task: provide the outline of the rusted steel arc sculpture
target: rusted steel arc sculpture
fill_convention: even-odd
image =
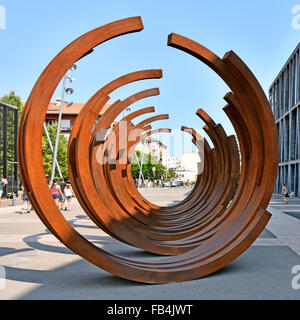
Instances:
[[[185,216],[185,212],[181,210],[178,209],[176,214],[171,214],[167,215],[167,216],[169,220],[171,216],[173,219],[178,215],[179,216],[180,224],[178,224],[178,228],[180,225],[181,231],[182,229]],[[235,165],[236,169],[235,172],[232,167],[232,171],[234,175],[235,173],[235,180],[237,179],[238,173],[238,161],[236,161]],[[200,196],[204,194],[204,195],[208,194],[206,192],[201,194],[201,192],[197,195],[197,199],[191,199],[194,200],[198,200]],[[208,149],[209,147],[207,143],[206,142],[205,145],[206,150],[205,155],[209,154],[208,153]],[[235,159],[238,160],[237,149],[238,148],[230,150],[232,153],[236,152],[237,158]],[[200,212],[201,214],[201,207],[197,206],[196,205],[196,209],[198,209],[198,216],[197,214],[198,217]],[[232,197],[232,193],[228,195],[226,190],[226,192],[225,193],[227,197],[231,199]],[[186,218],[190,219],[191,212],[190,210],[187,212],[189,216]],[[206,163],[208,164],[212,161],[206,159]],[[222,175],[222,172],[220,172],[216,174],[216,176],[221,175]],[[217,191],[218,189],[218,185],[216,185],[214,190]],[[229,201],[229,200],[223,203],[223,204],[227,205]],[[197,204],[197,201],[194,201],[190,204]],[[194,190],[194,191],[197,190],[197,185]],[[181,206],[177,205],[176,209]],[[196,220],[194,220],[193,223],[196,223]],[[187,206],[186,210],[191,208],[189,208]],[[235,146],[236,148],[236,144],[234,139]],[[167,232],[170,232],[169,228]],[[220,213],[219,211],[218,216]],[[166,217],[166,215],[163,216]]]
[[[78,163],[75,168],[82,167],[82,173],[78,172],[77,173],[79,183],[78,188],[75,186],[76,193],[80,194],[79,198],[84,199],[85,203],[90,197],[95,200],[89,207],[93,212],[91,215],[88,209],[87,213],[92,217],[98,216],[100,223],[94,222],[105,230],[109,230],[109,234],[114,235],[118,230],[118,235],[115,236],[119,239],[121,234],[129,235],[129,238],[123,238],[124,242],[132,244],[153,252],[163,254],[176,254],[188,250],[184,248],[179,249],[168,245],[165,249],[163,244],[155,245],[153,248],[149,242],[153,239],[149,238],[147,242],[143,241],[140,236],[147,235],[147,230],[141,232],[144,226],[145,225],[137,226],[136,221],[138,212],[133,211],[135,220],[131,223],[127,218],[131,216],[125,215],[131,212],[127,212],[117,211],[121,208],[117,207],[118,203],[115,203],[113,197],[114,193],[109,193],[113,188],[104,188],[105,184],[105,175],[97,175],[97,171],[94,171],[94,182],[96,186],[99,185],[98,193],[99,197],[103,196],[102,200],[106,201],[103,206],[97,199],[96,191],[93,191],[92,176],[89,180],[86,180],[89,175],[89,170],[87,169],[90,161],[85,157],[80,160],[76,159],[74,162]],[[132,102],[136,101],[137,97],[145,97],[146,94],[158,93],[158,91],[146,90],[131,97],[115,105],[110,107],[97,123],[95,132],[107,128],[113,120],[123,109],[129,105],[126,101]],[[86,134],[91,130],[92,126],[88,126],[87,123],[92,124],[95,120],[101,106],[98,103],[96,111],[91,101],[94,100],[96,95],[87,103],[82,111],[88,112],[89,108],[93,111],[92,118],[88,115],[79,118],[85,120],[85,126],[81,126],[77,121],[74,128],[81,127],[79,134],[83,133],[84,131],[85,137],[82,141],[84,142],[88,140]],[[85,144],[85,149],[78,149],[75,154],[81,157],[87,153],[88,145]],[[108,206],[113,213],[118,214],[111,218],[105,211]],[[152,121],[161,118],[166,118],[165,114],[164,116],[157,116],[151,119]],[[130,228],[130,224],[132,224],[133,231],[127,233],[125,228]],[[77,146],[82,148],[84,143],[78,142]],[[139,228],[140,232],[138,233],[134,233],[134,228]],[[81,175],[86,179],[83,183],[80,179]],[[139,218],[142,219],[146,219],[145,214]],[[76,140],[80,141],[80,137],[76,135]],[[126,218],[125,223],[122,221]],[[104,221],[100,219],[104,217]],[[74,165],[72,170],[75,170]],[[116,184],[117,188],[120,185]]]
[[[248,248],[261,232],[271,216],[265,209],[271,197],[277,171],[278,148],[276,128],[270,107],[261,87],[251,72],[239,58],[232,52],[227,53],[222,59],[198,43],[177,34],[171,34],[168,39],[168,45],[182,50],[192,55],[205,63],[211,68],[225,81],[232,91],[224,97],[228,104],[223,108],[236,130],[241,148],[242,167],[241,176],[235,196],[226,210],[201,231],[202,236],[206,232],[211,234],[197,247],[183,254],[153,262],[139,262],[114,255],[99,248],[88,241],[69,225],[56,206],[50,194],[44,174],[41,146],[37,146],[36,141],[42,138],[43,123],[47,108],[55,89],[66,72],[76,61],[102,42],[123,34],[142,30],[143,26],[139,16],[114,22],[94,30],[75,40],[53,59],[38,80],[28,100],[21,120],[18,141],[18,154],[22,181],[35,210],[48,229],[69,248],[90,262],[111,273],[130,280],[151,283],[164,283],[196,279],[218,270],[232,261]],[[84,142],[85,135],[80,136],[80,129],[78,141],[75,141],[73,152],[76,158],[79,144]],[[108,99],[107,94],[101,94],[94,105],[105,104]],[[77,158],[76,168],[80,167],[81,158]],[[199,235],[195,236],[199,242]],[[212,150],[211,154],[217,154]]]
[[[127,161],[126,153],[120,152],[119,148],[116,153],[117,155],[122,154],[122,156],[118,157],[111,157],[109,160],[116,164],[111,165],[108,163],[106,164],[104,169],[106,173],[106,176],[109,181],[106,181],[106,183],[110,185],[110,188],[114,197],[122,206],[124,211],[129,211],[128,213],[133,215],[134,219],[139,220],[142,224],[153,225],[158,225],[150,216],[150,221],[149,218],[150,212],[141,207],[138,207],[136,202],[132,199],[133,193],[130,193],[130,189],[127,184],[126,186],[123,184],[124,180],[123,167],[126,173],[127,171],[124,166],[124,162]],[[135,126],[131,125],[128,126],[128,138],[133,131],[140,135],[145,131],[145,127],[148,123],[152,123],[159,120],[167,119],[169,115],[158,115],[149,118],[139,123]],[[119,127],[117,124],[113,129],[112,133],[114,134],[116,141],[126,140],[126,137],[120,137],[119,132]],[[134,149],[129,142],[126,143],[129,152]],[[97,179],[95,179],[95,184],[97,183],[100,187],[104,182]],[[92,170],[93,172],[96,168],[93,171],[93,166],[98,166],[100,165],[94,162],[92,164]],[[123,146],[125,143],[120,143],[116,146]],[[154,133],[150,131],[147,135],[148,136]],[[138,140],[140,141],[147,137],[143,135],[143,138]],[[165,131],[160,129],[159,132]],[[104,149],[108,149],[105,146]],[[122,125],[124,122],[122,120]],[[108,135],[108,140],[110,138]]]
[[[232,140],[231,138],[231,144],[233,143],[235,148],[230,150],[233,159],[237,160],[235,164],[236,170],[234,171],[232,168],[232,172],[235,172],[235,175],[237,180],[238,172],[238,153],[236,143],[234,139]],[[183,216],[181,208],[183,206],[188,206],[184,203],[188,202],[188,201],[190,197],[189,196],[186,200],[182,201],[182,203],[176,206],[175,205],[177,212],[181,212],[180,213],[181,218]],[[199,200],[199,196],[205,195],[203,197],[207,196],[207,192],[199,192],[201,193],[197,194],[197,199],[195,199],[196,200],[191,203],[195,206],[197,205],[197,200],[200,201]],[[164,209],[163,212],[167,212],[169,211],[173,212],[175,208],[171,207],[167,207],[169,208],[162,208],[160,209]],[[196,187],[199,187],[197,183],[196,186],[191,194],[192,195],[198,188]],[[227,198],[230,199],[232,198],[232,192],[231,194],[227,194]],[[206,150],[208,148],[208,144],[204,142]],[[222,172],[219,172],[219,173],[214,176],[218,176],[222,174]],[[197,207],[198,212],[202,208],[198,206]],[[214,190],[218,190],[217,189],[218,186],[215,186]],[[207,160],[206,163],[210,163],[210,160]],[[224,203],[226,206],[229,201],[228,199],[227,203]],[[216,167],[215,169],[214,168],[216,174],[217,172]],[[208,185],[206,182],[205,186],[207,187]],[[161,210],[157,210],[154,212],[158,212]],[[207,151],[204,153],[206,154],[209,152]],[[194,131],[194,135],[196,136],[196,134]],[[222,146],[222,142],[221,140],[221,144]],[[224,145],[224,140],[223,143]],[[226,145],[226,140],[225,143]],[[213,175],[208,175],[211,176]],[[158,209],[160,208],[155,208]]]
[[[157,253],[166,254],[177,254],[183,251],[186,251],[186,248],[181,248],[181,250],[175,249],[176,250],[174,253],[174,248],[168,246],[167,250],[163,252],[164,248],[161,244],[158,252],[157,249],[152,250],[149,244],[147,248],[140,240],[138,243],[133,243],[134,244],[143,248]],[[113,114],[110,118],[106,119],[108,117],[107,114],[112,110],[113,112],[114,107],[111,106],[97,124],[95,131],[102,129],[98,126],[104,121],[104,128],[109,126],[107,125],[113,120],[117,113]],[[84,182],[86,183],[80,183],[80,188],[76,188],[77,192],[85,188],[87,190],[91,193],[91,187],[92,189],[91,183]],[[104,230],[109,230],[111,235],[114,235],[114,231],[110,231],[111,227],[108,227],[108,224],[104,222],[105,227],[103,228],[103,221],[100,220],[100,224],[97,224]],[[122,103],[120,103],[115,105],[115,108],[117,111],[119,108],[119,112],[129,105],[125,103],[122,107]],[[105,185],[105,181],[98,177],[95,178],[95,184]],[[98,110],[93,110],[94,119],[90,119],[91,124],[96,119],[97,113],[101,106],[97,105]],[[82,126],[76,121],[74,130],[79,127],[87,131],[87,126]],[[105,209],[105,207],[95,204],[90,207],[95,208],[100,208],[103,212]],[[82,155],[87,153],[82,149],[77,151],[77,155]],[[118,235],[122,234],[123,223],[118,229]],[[82,111],[87,111],[90,102],[88,102]],[[80,113],[80,119],[84,119],[85,123],[88,122],[86,117],[82,117]],[[86,165],[82,165],[82,161],[78,161],[76,162],[81,163],[81,167],[86,169],[87,161]],[[103,187],[98,191],[100,196],[103,192]],[[127,243],[132,243],[132,240],[127,238]],[[85,196],[81,196],[82,199],[87,199],[87,193]],[[157,119],[162,117],[161,116],[157,116],[151,120]],[[112,210],[112,204],[109,200],[110,207]],[[130,98],[129,101],[135,101],[135,99]],[[78,143],[78,146],[82,146],[83,144]],[[109,219],[109,225],[111,225],[111,221]],[[95,215],[101,218],[101,215]],[[106,213],[102,212],[102,216]],[[94,100],[96,95],[95,94],[93,98]],[[90,172],[85,170],[84,170],[84,172]],[[78,174],[79,179],[81,175]],[[163,118],[167,118],[164,115]],[[132,227],[138,227],[137,225]],[[78,138],[76,135],[76,140]],[[193,243],[193,248],[195,245]],[[74,168],[70,171],[74,170]],[[110,195],[106,193],[106,195]],[[107,198],[106,196],[103,198]],[[95,222],[97,223],[97,219]],[[118,238],[120,237],[115,236]],[[146,121],[149,122],[149,120]],[[77,132],[77,130],[74,131]],[[123,217],[121,220],[122,221]]]
[[[93,183],[93,178],[89,169],[90,159],[86,156],[90,150],[89,139],[98,111],[101,107],[97,100],[99,95],[97,94],[87,102],[84,108],[85,114],[84,119],[85,125],[81,126],[76,138],[76,144],[75,159],[77,174],[77,179],[78,187],[75,186],[76,193],[80,194],[85,203],[89,202],[87,214],[92,217],[97,217],[100,222],[99,227],[104,226],[103,230],[109,230],[111,235],[119,235],[125,242],[155,253],[164,254],[178,254],[178,250],[173,248],[165,247],[163,243],[151,242],[147,235],[147,229],[143,230],[142,226],[136,220],[128,219],[128,213],[123,210],[115,200],[105,182],[105,175],[100,171],[94,170],[94,179],[100,183],[100,185]],[[110,107],[99,120],[96,126],[95,131],[106,129],[119,113],[131,104],[142,98],[160,93],[157,88],[149,90],[145,90],[134,95],[115,105]],[[139,233],[134,232],[140,226]],[[97,186],[101,188],[96,190]]]
[[[96,93],[93,96],[83,108],[77,118],[72,129],[69,145],[69,154],[71,153],[73,157],[69,157],[69,174],[73,187],[75,193],[81,205],[90,218],[100,227],[106,232],[120,240],[116,233],[105,227],[108,223],[103,222],[102,219],[108,216],[106,206],[99,204],[97,205],[89,203],[89,199],[94,189],[88,190],[89,194],[82,195],[81,190],[85,190],[87,186],[80,181],[80,176],[77,178],[77,168],[75,156],[75,149],[79,131],[87,128],[81,124],[87,121],[87,112],[90,112],[93,119],[91,123],[94,123],[99,113],[104,105],[104,103],[100,104],[98,103],[93,109],[94,102],[103,94],[109,94],[121,86],[125,85],[134,81],[157,78],[161,78],[162,74],[162,70],[145,70],[141,71],[135,72],[123,76],[116,79],[105,86]],[[117,100],[109,109],[112,110],[119,110],[120,112],[122,106],[124,108],[137,99],[159,93],[158,89],[153,89],[149,90],[146,90],[135,95],[122,102]],[[100,215],[98,210],[95,211],[94,208],[100,208],[102,211]],[[108,120],[105,125],[107,128],[110,121]],[[98,128],[96,125],[95,131],[97,134]],[[98,198],[95,194],[93,198]],[[152,112],[152,108],[148,110]],[[81,165],[79,160],[79,165]]]

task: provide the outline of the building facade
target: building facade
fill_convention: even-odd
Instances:
[[[168,154],[166,154],[164,158],[163,156],[162,163],[167,169],[174,169],[174,170],[180,167],[181,164],[180,159],[179,157],[175,157],[171,156]]]
[[[300,196],[300,125],[300,58],[299,54],[300,46],[300,42],[287,61],[278,75],[273,82],[269,90],[269,97],[270,103],[275,120],[277,128],[279,143],[279,162],[278,173],[274,193],[281,193],[282,184],[286,182],[289,192],[294,191],[296,196]]]
[[[68,105],[64,104],[62,110],[61,128],[61,132],[66,135],[67,139],[68,138],[71,132],[74,123],[78,115],[84,106],[86,104],[82,103],[73,103],[70,108],[66,106]],[[60,108],[59,104],[55,103],[50,103],[47,110],[46,117],[45,121],[46,125],[52,125],[56,122],[58,121],[59,112]],[[112,104],[106,104],[99,115],[99,116],[105,112],[109,107]]]
[[[185,182],[189,181],[193,182],[196,181],[197,175],[201,173],[199,170],[200,170],[200,165],[201,161],[200,158],[199,153],[191,152],[183,154],[180,158],[180,167],[177,168],[175,172],[176,172],[178,179]]]
[[[156,158],[156,159],[159,163],[163,163],[167,155],[166,150],[167,150],[167,146],[165,145],[159,140],[155,138],[150,137],[146,137],[143,142],[138,143],[136,146],[135,150],[146,154],[151,154],[152,157]]]

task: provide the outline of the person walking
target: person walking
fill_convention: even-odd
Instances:
[[[71,204],[73,196],[74,195],[73,192],[70,182],[67,182],[64,190],[65,195],[67,203],[67,205],[65,207],[65,211],[71,211]]]
[[[3,189],[8,183],[8,181],[4,178],[2,177],[0,180],[0,206],[2,202],[2,197],[4,189],[3,191]]]
[[[60,206],[60,210],[64,210],[64,205],[66,200],[64,192],[66,185],[65,181],[64,183],[64,178],[61,178],[59,183],[57,184],[60,186],[61,192],[63,196],[60,196],[59,200]]]
[[[22,194],[23,206],[22,206],[20,214],[23,214],[23,211],[28,214],[29,214],[31,209],[30,208],[31,205],[28,197],[23,186],[22,187]]]
[[[283,203],[285,204],[289,203],[288,202],[286,198],[288,194],[287,184],[286,186],[286,184],[282,184],[282,189],[281,194]]]
[[[51,185],[50,191],[54,200],[55,200],[56,205],[59,207],[59,201],[60,197],[63,197],[63,195],[61,191],[60,187],[55,179],[54,181],[53,179],[52,187]]]
[[[3,189],[4,185],[2,181],[2,179],[0,179],[0,206],[2,202]]]

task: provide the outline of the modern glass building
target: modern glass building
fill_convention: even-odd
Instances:
[[[289,192],[294,191],[296,196],[300,196],[300,125],[300,58],[299,54],[300,46],[300,42],[287,61],[278,75],[273,82],[269,90],[269,98],[271,107],[274,115],[278,133],[279,143],[279,162],[278,173],[274,193],[281,193],[282,184],[286,182]]]
[[[2,102],[0,102],[0,178],[4,177],[9,181],[8,185],[4,189],[3,197],[12,194],[13,190],[16,194],[18,187],[18,167],[16,163],[17,161],[17,139],[18,117],[18,109],[15,107]]]

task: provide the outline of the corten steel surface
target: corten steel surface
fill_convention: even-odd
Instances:
[[[174,255],[161,261],[145,262],[132,260],[109,253],[90,242],[73,229],[57,208],[49,191],[43,168],[41,145],[35,142],[41,140],[45,115],[51,98],[59,82],[73,64],[103,42],[121,35],[142,30],[143,26],[140,16],[111,23],[91,31],[78,38],[59,53],[45,69],[36,83],[26,104],[20,124],[18,139],[18,154],[21,177],[26,191],[35,210],[48,229],[64,244],[73,251],[95,265],[117,276],[136,281],[150,283],[163,283],[195,279],[217,271],[232,261],[248,248],[263,230],[271,215],[265,210],[271,197],[276,178],[278,157],[277,134],[271,109],[263,91],[255,77],[239,57],[230,50],[222,59],[198,43],[178,34],[169,34],[168,45],[188,53],[206,64],[222,78],[232,91],[224,97],[227,104],[223,109],[235,129],[240,145],[240,160],[236,139],[232,136],[227,136],[222,126],[218,124],[201,108],[196,113],[204,123],[204,128],[212,143],[212,147],[194,129],[183,126],[182,130],[190,134],[204,161],[194,189],[185,200],[176,206],[162,207],[152,204],[139,193],[131,176],[131,164],[136,144],[156,132],[171,130],[165,129],[151,130],[152,121],[168,119],[168,115],[153,116],[134,125],[132,121],[137,117],[154,111],[153,107],[141,109],[126,116],[112,129],[111,124],[125,108],[141,99],[159,94],[159,88],[145,90],[125,99],[114,102],[95,123],[111,92],[116,89],[131,82],[146,79],[158,79],[162,77],[162,70],[146,70],[130,73],[111,82],[101,89],[87,102],[77,118],[70,137],[68,160],[70,179],[76,195],[82,207],[96,225],[112,236],[119,240],[146,250],[164,255]],[[118,140],[115,151],[112,148],[111,140],[114,136]]]

